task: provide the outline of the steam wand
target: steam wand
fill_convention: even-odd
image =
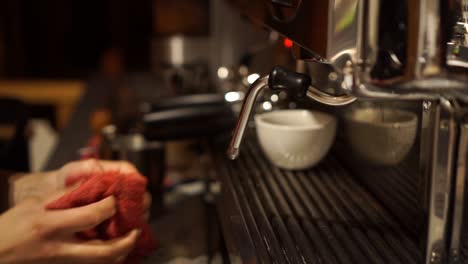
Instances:
[[[308,89],[312,79],[307,75],[291,71],[279,66],[275,66],[269,75],[261,77],[254,82],[250,87],[247,93],[240,112],[237,123],[230,142],[227,152],[229,159],[233,160],[238,157],[241,143],[245,132],[246,127],[256,101],[256,99],[259,94],[265,87],[269,87],[271,90],[275,91],[287,89],[291,92],[295,98],[300,99],[305,98]]]

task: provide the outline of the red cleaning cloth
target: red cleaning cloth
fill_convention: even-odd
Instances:
[[[115,215],[91,230],[78,233],[77,236],[84,239],[98,239],[107,240],[123,236],[135,228],[141,229],[141,233],[134,249],[127,258],[125,264],[138,263],[144,256],[148,256],[156,247],[156,243],[151,234],[149,225],[142,219],[145,212],[143,205],[144,194],[146,190],[147,179],[137,173],[127,174],[122,174],[116,171],[108,172],[93,173],[70,177],[66,179],[66,186],[71,186],[77,183],[82,182],[78,188],[52,202],[45,207],[48,209],[65,209],[87,205],[98,201],[112,195],[116,198],[117,204],[117,211]]]

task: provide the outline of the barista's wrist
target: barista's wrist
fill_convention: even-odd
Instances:
[[[30,197],[41,196],[50,192],[51,187],[56,185],[55,181],[55,177],[53,177],[54,171],[49,172],[33,173],[15,173],[9,177],[9,205],[10,207],[14,206],[20,202]]]

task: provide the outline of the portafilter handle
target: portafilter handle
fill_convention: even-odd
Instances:
[[[269,75],[258,78],[249,88],[245,98],[238,118],[237,123],[230,142],[227,152],[228,157],[233,160],[238,157],[240,147],[244,134],[249,119],[257,97],[262,90],[267,87],[274,91],[283,90],[287,89],[294,97],[298,99],[305,98],[308,89],[311,83],[311,78],[307,75],[288,70],[279,66],[275,66]]]

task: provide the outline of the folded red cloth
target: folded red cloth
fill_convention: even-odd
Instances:
[[[96,202],[110,196],[115,196],[117,203],[117,211],[115,215],[91,230],[78,233],[77,236],[83,239],[98,239],[107,240],[123,236],[135,228],[141,229],[141,233],[134,249],[127,258],[125,264],[138,263],[144,256],[148,256],[156,247],[156,242],[152,236],[149,225],[143,221],[143,216],[145,212],[143,201],[147,182],[146,178],[137,173],[127,174],[122,174],[116,171],[110,172],[106,172],[83,174],[66,179],[66,186],[71,186],[80,182],[82,183],[78,188],[50,203],[45,207],[48,209],[64,209],[82,206]]]

